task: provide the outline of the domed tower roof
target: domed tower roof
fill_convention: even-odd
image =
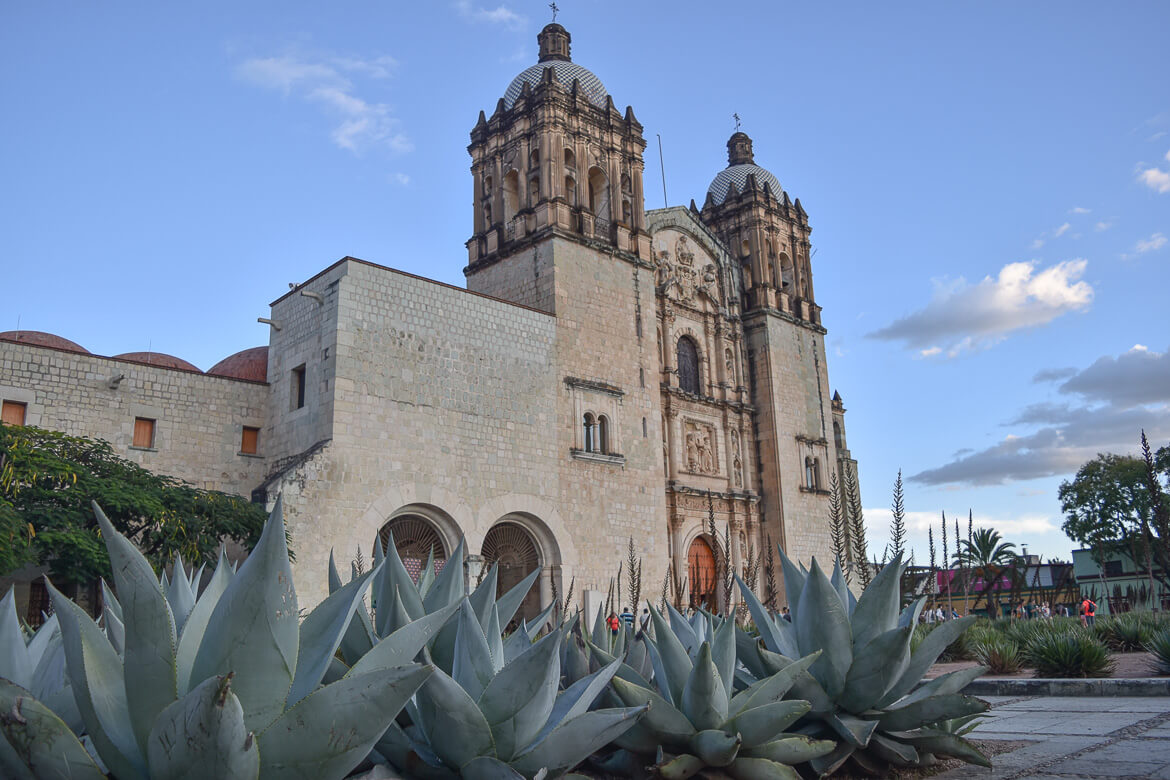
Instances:
[[[730,186],[733,182],[739,192],[746,188],[749,175],[754,175],[757,185],[762,188],[766,184],[775,198],[782,198],[782,188],[777,178],[769,171],[755,164],[751,138],[742,132],[737,132],[727,141],[729,166],[718,173],[708,188],[708,194],[716,204],[721,204],[726,200]]]
[[[53,348],[66,351],[90,355],[89,351],[74,342],[56,335],[44,332],[25,330],[10,331],[0,332],[0,340]]]
[[[246,380],[262,382],[267,381],[268,351],[268,346],[260,346],[243,350],[225,358],[208,370],[206,374]]]
[[[586,68],[571,61],[570,54],[571,35],[561,25],[553,23],[546,26],[537,37],[540,47],[539,62],[523,71],[512,80],[504,95],[505,107],[510,109],[522,92],[525,83],[534,88],[538,85],[546,69],[551,69],[558,82],[566,89],[571,89],[574,80],[578,81],[581,94],[596,106],[605,107],[608,92],[598,77]]]
[[[153,352],[130,352],[112,356],[116,359],[160,367],[190,371],[198,373],[203,373],[196,366],[180,358],[163,353]]]

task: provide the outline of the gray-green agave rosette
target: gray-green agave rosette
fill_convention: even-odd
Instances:
[[[814,559],[808,572],[799,569],[781,552],[786,588],[792,615],[791,623],[769,612],[741,580],[738,584],[755,622],[762,644],[741,631],[739,637],[740,659],[752,676],[770,675],[792,663],[790,659],[820,651],[820,657],[797,680],[790,694],[808,700],[812,709],[796,726],[802,733],[839,741],[832,753],[809,760],[808,765],[818,776],[827,776],[851,760],[865,772],[880,773],[888,766],[918,766],[933,763],[935,756],[949,756],[987,767],[991,764],[971,743],[946,729],[943,722],[987,711],[987,703],[959,693],[969,682],[987,670],[983,667],[954,672],[920,685],[923,676],[947,646],[975,619],[965,618],[942,623],[911,653],[911,636],[925,598],[899,610],[901,555],[883,569],[856,601],[837,566],[830,580]]]
[[[696,627],[672,610],[670,625],[655,609],[652,614],[655,639],[645,637],[654,671],[654,689],[617,677],[612,683],[615,694],[628,706],[650,704],[649,713],[632,729],[616,740],[616,745],[640,758],[650,757],[658,775],[668,778],[687,778],[707,768],[720,768],[735,778],[799,778],[790,765],[824,755],[834,748],[834,742],[784,732],[811,709],[807,701],[783,699],[798,677],[816,661],[819,652],[791,663],[736,693],[737,656],[734,621],[704,616]],[[632,768],[649,762],[616,753],[607,762],[610,768]]]
[[[94,507],[110,556],[118,598],[105,615],[116,617],[120,629],[104,631],[71,600],[50,589],[61,632],[68,675],[84,729],[103,765],[92,759],[68,725],[25,688],[5,681],[0,687],[0,728],[12,750],[0,756],[5,777],[104,777],[105,769],[122,780],[211,777],[247,780],[258,778],[342,778],[363,760],[409,698],[431,674],[431,668],[413,663],[388,667],[373,664],[321,686],[371,575],[360,578],[321,602],[300,624],[279,500],[254,551],[234,575],[224,559],[197,600],[178,592],[172,600],[142,554]],[[180,568],[166,588],[180,581],[191,582]]]

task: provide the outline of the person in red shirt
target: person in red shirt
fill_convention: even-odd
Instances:
[[[1090,599],[1086,597],[1082,603],[1082,622],[1091,628],[1095,622],[1095,610],[1097,605]]]
[[[616,613],[612,612],[606,620],[606,624],[610,629],[613,636],[617,636],[620,626],[620,621]]]

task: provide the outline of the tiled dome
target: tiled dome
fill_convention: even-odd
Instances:
[[[163,353],[153,352],[131,352],[112,356],[116,359],[156,366],[165,368],[178,369],[202,373],[196,366],[180,358]]]
[[[267,381],[268,351],[268,346],[259,346],[240,351],[220,361],[206,372],[207,374],[260,382]]]
[[[558,60],[539,63],[528,68],[515,77],[505,92],[504,99],[506,108],[511,108],[520,94],[525,83],[534,88],[539,84],[545,68],[552,68],[556,79],[566,90],[571,89],[574,79],[578,80],[581,93],[593,104],[600,107],[605,107],[608,92],[598,77],[586,68],[576,63]]]
[[[89,351],[72,341],[46,332],[26,330],[15,330],[0,333],[0,340],[8,341],[58,349],[77,353],[90,354]]]
[[[754,174],[758,187],[762,188],[766,183],[776,199],[781,198],[782,189],[779,181],[771,172],[753,163],[730,166],[719,172],[708,188],[708,192],[713,198],[716,204],[722,204],[727,196],[730,184],[733,183],[741,193],[747,185],[748,176]]]

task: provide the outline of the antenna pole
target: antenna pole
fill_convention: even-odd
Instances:
[[[660,167],[662,178],[664,201],[664,208],[668,206],[664,162],[661,137],[661,134],[656,134],[658,139],[658,143],[660,155]]]

